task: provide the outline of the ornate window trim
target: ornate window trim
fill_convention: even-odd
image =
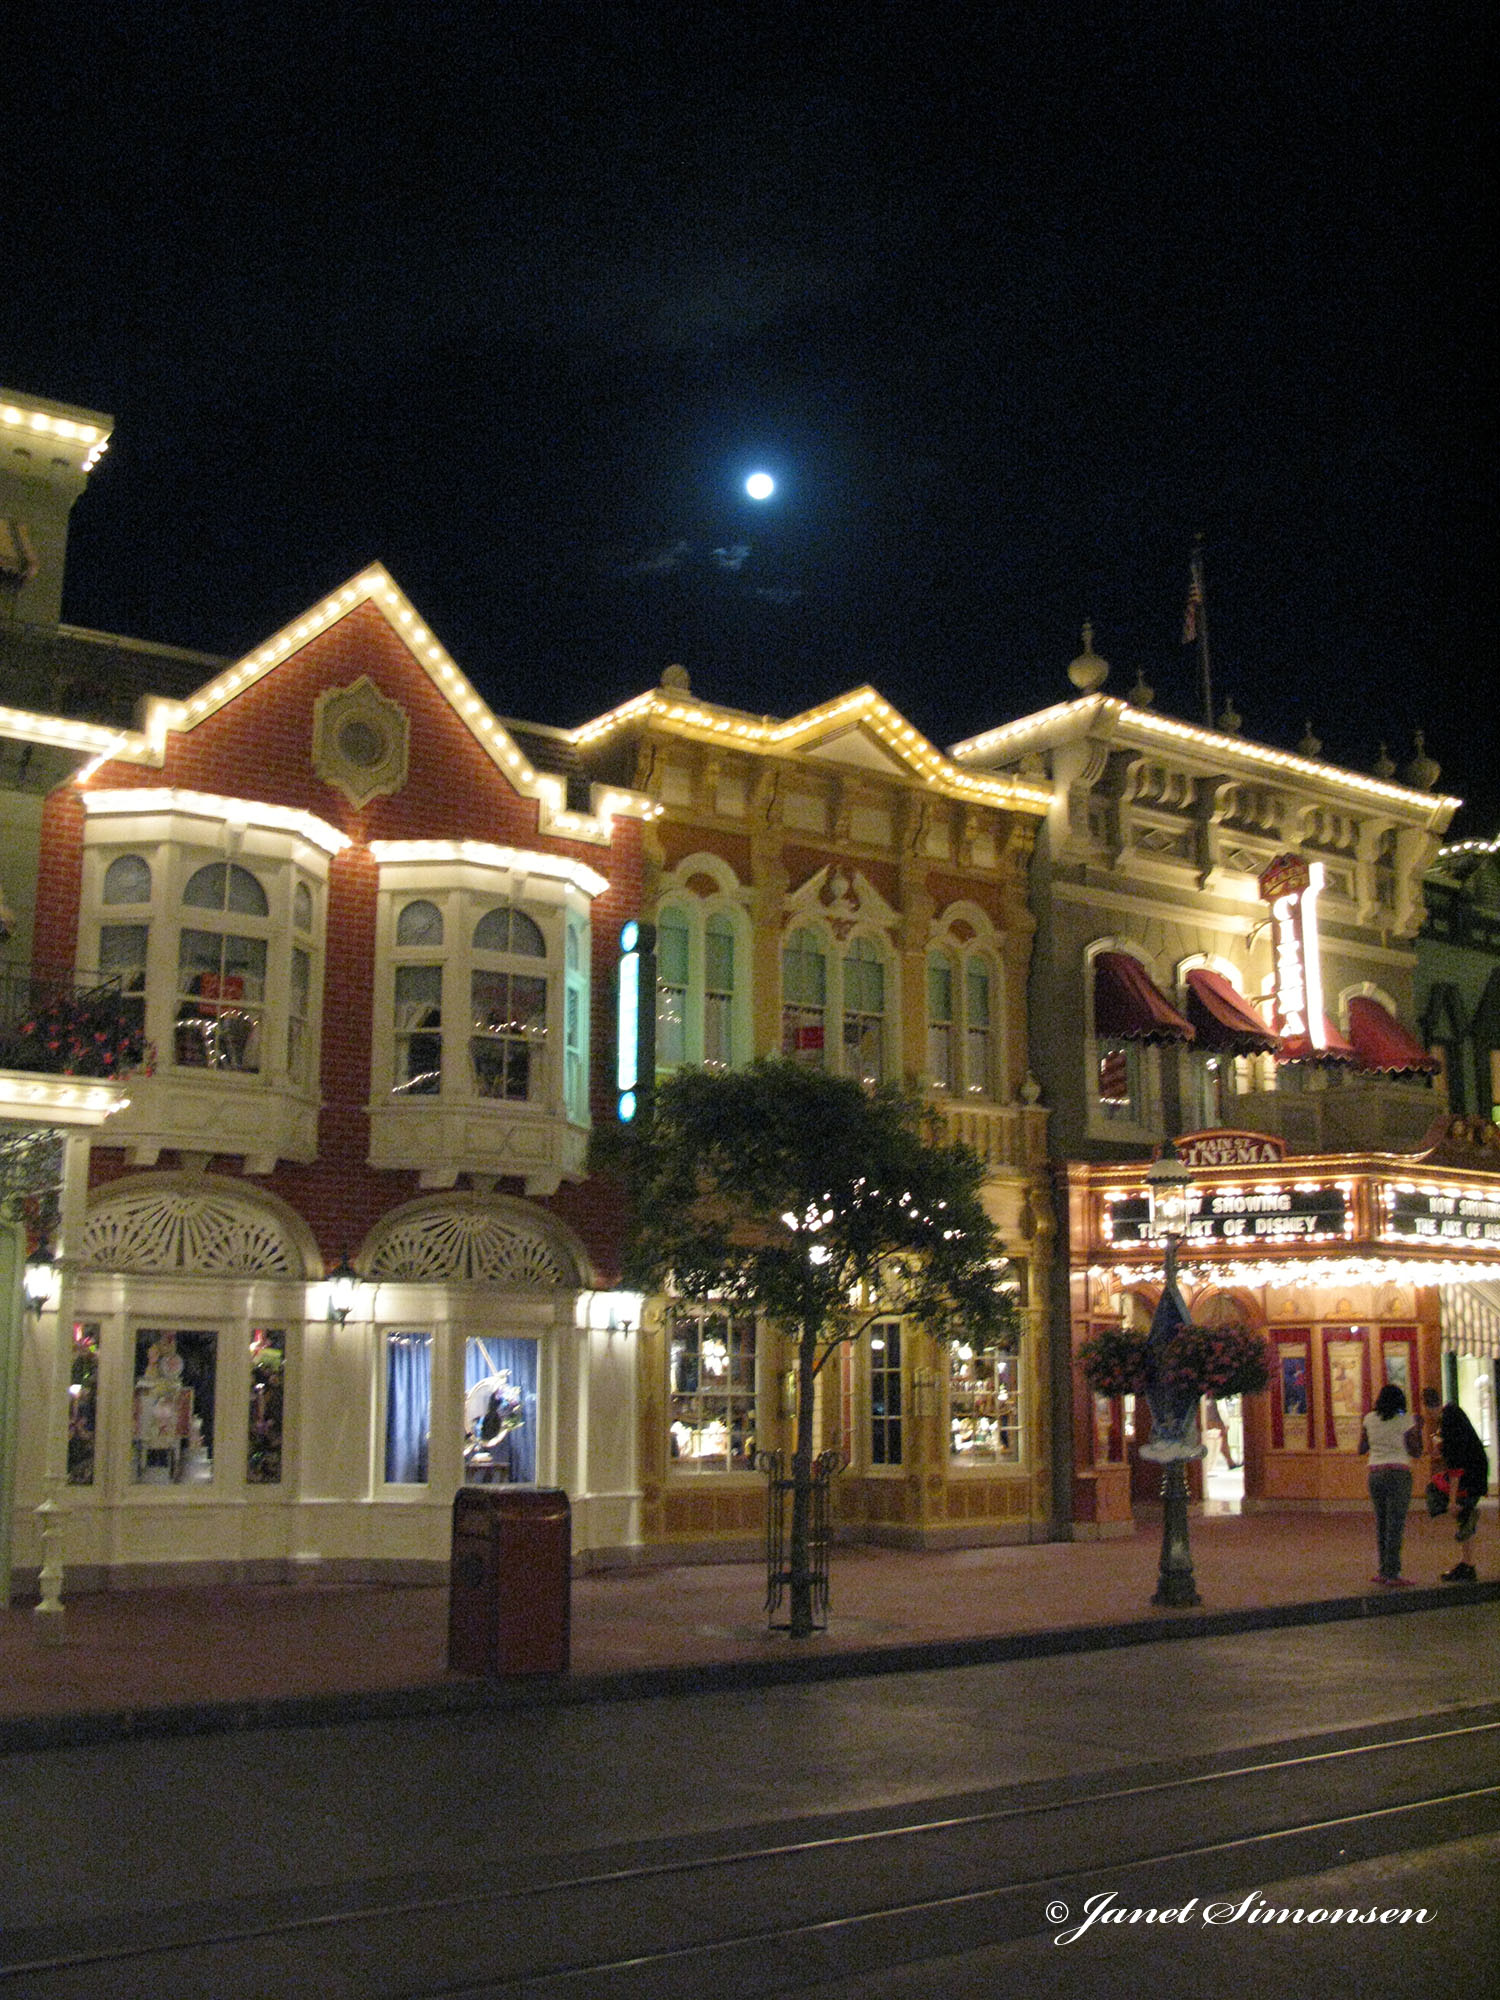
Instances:
[[[584,1283],[584,1258],[557,1223],[526,1203],[501,1197],[455,1196],[445,1200],[411,1203],[388,1213],[369,1234],[356,1260],[362,1276],[371,1283],[475,1283],[529,1290],[577,1291]]]

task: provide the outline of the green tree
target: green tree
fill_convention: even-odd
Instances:
[[[682,1070],[658,1090],[650,1123],[634,1140],[628,1169],[635,1213],[625,1262],[627,1283],[692,1299],[727,1299],[785,1328],[797,1342],[797,1401],[789,1571],[791,1633],[805,1637],[813,1628],[813,1576],[810,1558],[814,1390],[817,1374],[842,1344],[856,1339],[877,1316],[898,1315],[988,1344],[1014,1347],[1017,1317],[1010,1294],[998,1287],[1005,1254],[980,1200],[983,1166],[970,1149],[938,1143],[914,1101],[892,1087],[869,1092],[856,1082],[783,1059],[764,1059],[737,1073]]]

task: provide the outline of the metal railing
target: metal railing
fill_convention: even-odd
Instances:
[[[124,994],[121,977],[40,970],[0,970],[0,1069],[46,1075],[119,1076],[141,1066],[146,1054],[139,1005]]]
[[[783,1451],[756,1452],[755,1467],[767,1474],[766,1560],[767,1570],[766,1610],[771,1629],[788,1629],[777,1617],[793,1579],[790,1563],[791,1520],[795,1483]],[[814,1629],[827,1629],[829,1602],[829,1570],[832,1539],[831,1496],[833,1479],[848,1463],[841,1451],[829,1450],[815,1457],[812,1467],[807,1556]]]

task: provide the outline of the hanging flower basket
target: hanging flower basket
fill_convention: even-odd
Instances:
[[[1093,1336],[1079,1349],[1079,1360],[1085,1380],[1094,1394],[1111,1398],[1126,1395],[1144,1395],[1146,1390],[1146,1338],[1144,1334],[1111,1327]]]
[[[1269,1345],[1261,1335],[1244,1326],[1204,1327],[1190,1324],[1179,1328],[1163,1351],[1158,1386],[1168,1390],[1227,1397],[1257,1393],[1266,1389],[1272,1372]],[[1147,1333],[1110,1328],[1094,1336],[1079,1349],[1079,1361],[1086,1381],[1095,1394],[1104,1396],[1145,1395],[1148,1387]]]

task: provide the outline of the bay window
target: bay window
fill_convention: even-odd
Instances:
[[[451,1185],[459,1171],[503,1172],[524,1176],[530,1193],[544,1193],[584,1172],[588,1108],[591,935],[588,901],[607,885],[593,871],[561,857],[471,848],[458,852],[447,842],[374,843],[382,878],[377,911],[377,963],[371,1111],[371,1165],[415,1167],[427,1186]]]
[[[118,985],[127,1017],[151,1053],[147,1073],[133,1078],[130,1103],[111,1128],[139,1166],[153,1164],[163,1146],[236,1153],[268,1172],[277,1158],[310,1159],[316,1147],[316,1082],[323,975],[323,929],[329,859],[346,840],[310,814],[202,793],[145,790],[85,794],[86,823],[78,953],[79,975],[102,977]]]

